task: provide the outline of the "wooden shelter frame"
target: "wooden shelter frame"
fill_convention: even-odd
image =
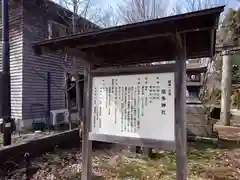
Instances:
[[[82,169],[82,180],[91,180],[92,168],[92,141],[100,141],[125,144],[136,146],[143,146],[152,148],[156,147],[165,150],[176,150],[177,180],[187,180],[188,169],[187,156],[187,147],[186,102],[186,61],[188,58],[212,56],[215,51],[215,45],[216,31],[220,14],[225,7],[221,6],[216,8],[180,15],[139,23],[101,30],[43,41],[35,43],[34,46],[36,53],[41,53],[45,51],[66,53],[73,56],[85,59],[84,84],[84,107],[82,149],[83,162]],[[92,81],[94,77],[104,76],[142,74],[151,73],[165,73],[168,72],[175,72],[175,142],[161,141],[104,135],[91,134],[91,117]],[[155,44],[154,48],[169,45],[170,51],[166,53],[158,49],[154,49],[154,56],[150,56],[152,47],[143,45],[139,46],[143,40],[148,40],[147,43],[151,44]],[[130,42],[134,53],[122,56],[124,50],[120,49],[129,44]],[[155,62],[165,60],[167,61],[174,60],[174,63],[155,65],[150,65],[148,63]],[[200,39],[194,39],[198,42],[192,42],[192,38],[201,35]],[[187,27],[179,27],[183,21]],[[144,66],[136,66],[140,63],[144,63],[148,64]],[[115,52],[116,60],[113,59],[112,52]],[[143,46],[142,52],[135,53]],[[159,32],[155,31],[154,27],[159,27]],[[195,21],[199,24],[191,25]],[[161,39],[163,44],[156,44],[161,42]],[[150,33],[145,32],[149,29]],[[133,36],[137,33],[138,37]],[[118,54],[121,58],[117,59]],[[139,32],[135,31],[140,28]],[[122,37],[116,37],[117,35]]]

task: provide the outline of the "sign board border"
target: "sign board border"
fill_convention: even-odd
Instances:
[[[90,74],[90,81],[91,83],[89,91],[89,112],[88,116],[89,124],[89,130],[91,129],[91,125],[92,105],[91,107],[92,101],[92,85],[93,79],[94,77],[113,76],[130,75],[145,74],[166,73],[174,73],[174,77],[175,81],[174,83],[175,93],[176,93],[176,73],[175,63],[171,63],[173,64],[150,65],[137,67],[122,68],[100,69],[96,70],[92,70]],[[88,131],[89,135],[88,140],[93,141],[98,141],[111,143],[124,144],[134,146],[141,146],[149,148],[160,148],[163,150],[172,150],[172,151],[176,150],[176,137],[174,141],[157,140],[149,139],[137,138],[125,137],[109,135],[97,134],[89,132]],[[174,126],[176,132],[176,115],[175,118],[175,128]],[[176,104],[175,106],[175,114],[176,112]]]

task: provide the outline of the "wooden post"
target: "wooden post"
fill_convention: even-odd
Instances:
[[[49,72],[47,72],[47,114],[48,118],[47,127],[50,131],[50,123],[51,109],[51,73]]]
[[[91,180],[92,172],[92,141],[89,140],[89,134],[91,126],[91,107],[92,87],[92,83],[91,70],[91,66],[87,67],[89,68],[85,68],[84,73],[84,85],[85,83],[84,90],[84,104],[83,123],[83,127],[82,132],[83,130],[82,147],[82,158],[83,160],[82,165],[82,169],[81,180]]]
[[[68,85],[68,74],[69,73],[65,72],[65,94],[66,102],[66,106],[68,110],[68,115],[69,129],[72,129],[71,113],[71,105],[69,96]]]
[[[232,77],[232,67],[231,56],[229,52],[225,51],[224,51],[222,55],[222,71],[221,90],[221,120],[225,126],[230,126],[230,117],[231,99],[231,95]]]
[[[176,61],[176,74],[175,79],[176,83],[175,92],[175,131],[176,151],[176,164],[177,168],[176,177],[177,180],[187,180],[188,169],[187,154],[187,135],[186,114],[186,42],[185,37],[181,39],[178,42],[180,46],[178,47],[179,51],[179,56]]]
[[[76,73],[76,100],[77,114],[77,119],[79,122],[80,124],[81,116],[81,103],[80,88],[80,83],[79,85],[80,81],[79,83],[80,78],[79,80],[79,75],[80,74]]]
[[[0,118],[2,118],[2,85],[3,87],[2,78],[2,71],[0,71]],[[1,129],[0,131],[1,133]]]
[[[152,151],[153,149],[152,148],[148,148],[144,147],[143,150],[143,154],[148,157],[151,158],[152,158],[153,152]]]

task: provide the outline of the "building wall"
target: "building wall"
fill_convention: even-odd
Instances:
[[[43,16],[42,9],[36,9],[40,8],[34,4],[34,0],[32,4],[24,4],[23,19],[24,26],[23,29],[23,95],[23,112],[24,126],[29,127],[33,120],[42,120],[46,117],[48,104],[47,93],[48,95],[47,86],[47,73],[50,72],[51,76],[51,110],[53,110],[65,108],[64,78],[64,67],[62,62],[65,57],[55,54],[44,54],[40,56],[37,56],[32,48],[33,42],[40,41],[48,37],[47,27],[48,28],[47,24],[48,20],[50,20],[49,16]],[[77,59],[77,66],[82,74],[83,68],[79,67],[82,64]],[[31,6],[34,7],[36,8],[31,8]]]
[[[20,0],[17,4],[15,1],[11,1],[14,2],[10,5],[9,12],[9,32],[10,54],[10,64],[11,86],[11,107],[12,117],[16,119],[22,119],[22,84],[23,76],[22,69],[23,59],[22,50],[23,46],[22,39],[23,32],[22,21],[22,17],[23,13],[22,10],[21,1]],[[2,45],[0,42],[0,72],[2,69]],[[2,33],[2,21],[0,25],[1,28],[0,33]],[[2,38],[2,34],[0,37]]]

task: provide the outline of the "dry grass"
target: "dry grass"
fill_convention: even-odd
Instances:
[[[176,167],[175,155],[176,154],[162,151],[157,151],[153,160],[146,157],[124,151],[106,150],[104,151],[97,151],[93,153],[93,169],[94,179],[99,180],[103,179],[110,180],[123,180],[127,179],[136,180],[171,180],[176,179],[175,175]],[[191,147],[189,151],[188,159],[189,169],[189,180],[240,180],[240,175],[240,153],[240,149],[229,150],[225,150],[202,147],[201,148]],[[59,150],[52,154],[47,154],[35,160],[32,164],[31,172],[32,172],[31,180],[72,180],[79,179],[81,172],[81,155],[78,150],[64,151]],[[24,179],[25,169],[20,169],[20,168],[7,175],[12,175],[11,179]]]
[[[129,155],[123,155],[119,156],[119,160],[117,162],[114,166],[109,167],[110,173],[106,174],[109,179],[126,179],[147,180],[145,179],[158,180],[160,179],[165,180],[169,180],[176,179],[175,170],[176,172],[176,167],[175,154],[161,151],[163,152],[158,152],[156,159],[150,159],[142,157],[132,157]],[[240,179],[240,177],[237,171],[237,168],[232,165],[233,163],[227,160],[227,154],[231,152],[226,153],[222,150],[211,149],[199,150],[193,149],[189,154],[188,162],[189,166],[189,180],[204,180],[208,179],[215,180],[235,180]]]

